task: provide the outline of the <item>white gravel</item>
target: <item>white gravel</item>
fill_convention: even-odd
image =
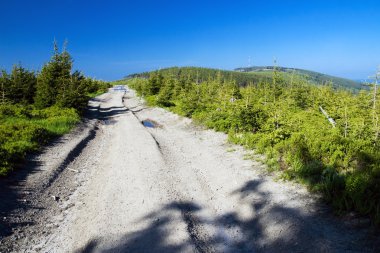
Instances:
[[[263,164],[244,158],[252,152],[227,143],[225,134],[203,129],[194,125],[190,119],[180,117],[161,108],[147,108],[131,89],[125,95],[123,104],[123,92],[108,92],[100,103],[101,111],[106,118],[94,138],[75,161],[67,166],[80,172],[75,180],[82,182],[68,199],[60,203],[63,212],[58,217],[49,217],[46,222],[55,224],[48,234],[35,236],[33,246],[26,242],[23,248],[27,251],[50,252],[370,252],[374,250],[363,230],[351,227],[332,215],[329,210],[301,186],[287,182],[278,182],[271,176],[266,175]],[[141,123],[144,119],[157,123],[156,128],[146,128]]]

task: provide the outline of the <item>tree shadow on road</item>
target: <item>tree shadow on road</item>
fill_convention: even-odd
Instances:
[[[231,193],[249,205],[252,214],[248,217],[241,217],[237,211],[230,212],[207,219],[202,218],[199,213],[205,208],[194,202],[180,202],[174,201],[162,207],[143,218],[140,222],[149,222],[148,226],[141,230],[118,237],[106,238],[95,238],[76,252],[78,253],[89,252],[182,252],[194,251],[199,252],[376,252],[375,240],[368,238],[365,231],[350,229],[324,208],[311,214],[279,203],[272,203],[267,200],[270,193],[261,189],[262,180],[251,180]],[[169,239],[176,236],[177,231],[171,229],[171,223],[179,217],[186,226],[188,235],[183,241],[172,241]],[[218,231],[239,235],[228,239],[218,233],[210,236],[202,234],[203,228],[212,226]],[[254,199],[249,197],[255,195]]]
[[[171,210],[173,211],[177,210],[187,212],[195,212],[200,208],[192,203],[185,203],[173,202],[157,212],[154,212],[144,218],[144,220],[151,220],[151,222],[147,228],[124,236],[120,238],[112,238],[117,240],[116,246],[108,247],[103,243],[111,238],[95,238],[88,242],[83,248],[76,251],[76,253],[105,252],[103,253],[114,252],[166,252],[168,253],[183,252],[191,247],[191,243],[189,240],[176,244],[167,243],[167,237],[168,239],[173,231],[168,230],[168,226],[173,219],[172,215],[165,214],[163,215],[159,213],[166,213]],[[104,248],[99,249],[99,246]]]
[[[92,106],[88,106],[88,110],[86,112],[84,116],[87,119],[106,119],[112,117],[119,116],[117,115],[122,115],[128,112],[129,111],[126,107],[122,106],[114,106],[101,108]]]
[[[65,137],[58,137],[52,140],[38,152],[27,154],[26,159],[18,164],[17,168],[6,177],[0,179],[0,240],[8,236],[11,236],[16,228],[21,228],[25,226],[32,226],[35,222],[33,217],[24,217],[23,212],[30,210],[43,210],[42,204],[36,201],[36,195],[41,195],[42,191],[54,183],[61,173],[82,151],[96,135],[97,127],[95,124],[94,128],[89,130],[89,134],[74,147],[56,168],[52,169],[48,177],[44,177],[38,188],[30,188],[27,184],[27,177],[44,170],[43,165],[39,160],[39,156],[51,147],[62,143],[66,141]],[[74,131],[82,131],[84,126],[88,125],[90,121],[94,119],[101,120],[106,124],[112,123],[111,118],[125,113],[128,111],[124,106],[116,107],[103,108],[88,106],[83,119],[83,123]],[[92,99],[94,100],[105,101],[97,99]],[[1,252],[1,243],[0,250]]]

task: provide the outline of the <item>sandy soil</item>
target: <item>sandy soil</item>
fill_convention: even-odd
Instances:
[[[5,198],[15,207],[2,210],[1,215],[7,218],[0,225],[10,231],[4,234],[0,246],[0,252],[14,251],[19,252],[376,252],[375,234],[368,229],[366,220],[346,220],[333,216],[330,209],[318,201],[318,196],[312,196],[300,185],[275,180],[275,176],[267,175],[262,164],[246,158],[255,154],[227,143],[225,134],[203,129],[194,125],[189,119],[183,118],[159,108],[147,108],[130,89],[127,93],[112,91],[101,96],[90,105],[98,114],[94,114],[86,124],[50,147],[41,155],[35,173],[24,177],[21,183],[9,187],[7,194],[13,192],[13,199],[18,199],[16,205],[9,196]],[[26,187],[32,193],[26,197],[28,204],[24,204],[20,194]],[[155,124],[154,128],[146,127],[141,123],[146,120]]]

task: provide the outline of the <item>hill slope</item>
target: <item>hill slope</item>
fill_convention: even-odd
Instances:
[[[258,75],[255,73],[245,73],[234,71],[216,69],[199,67],[172,67],[159,70],[162,75],[167,76],[171,76],[179,78],[184,78],[199,82],[205,81],[210,79],[214,79],[218,78],[218,76],[222,79],[233,80],[241,86],[245,86],[251,83],[256,83],[264,80],[269,78],[267,77]],[[149,72],[146,72],[135,74],[130,75],[125,78],[141,77],[144,78],[148,78],[153,71]]]
[[[362,83],[360,82],[344,78],[329,75],[313,71],[295,68],[277,67],[276,66],[276,70],[285,74],[286,75],[290,75],[295,74],[303,77],[313,83],[317,84],[321,84],[331,82],[334,86],[343,87],[351,89],[362,89]],[[275,67],[273,66],[253,66],[255,67],[242,68],[238,68],[234,70],[243,73],[255,73],[259,75],[267,76],[271,76]]]
[[[165,76],[168,75],[180,78],[189,78],[195,81],[201,82],[210,79],[214,79],[220,77],[221,79],[234,80],[239,86],[245,86],[251,83],[258,83],[264,81],[271,81],[273,74],[273,66],[266,66],[264,67],[238,68],[233,71],[198,67],[174,67],[162,69],[161,68],[160,73]],[[331,76],[316,72],[299,69],[293,69],[281,67],[277,67],[277,69],[285,80],[290,80],[293,75],[306,80],[315,85],[325,84],[331,82],[334,87],[351,89],[356,90],[361,89],[362,87],[361,83],[347,79]],[[144,72],[142,73],[132,74],[125,77],[126,79],[136,77],[148,78],[151,72]]]

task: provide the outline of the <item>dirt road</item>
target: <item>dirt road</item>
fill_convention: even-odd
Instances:
[[[4,235],[0,248],[0,252],[10,250],[24,252],[371,252],[376,250],[374,241],[360,222],[347,222],[332,215],[330,210],[314,198],[301,186],[285,182],[276,182],[273,176],[266,175],[261,164],[248,158],[253,154],[240,148],[226,143],[226,135],[194,126],[189,119],[179,117],[162,109],[145,107],[132,91],[126,92],[112,91],[91,102],[94,111],[98,110],[99,114],[94,114],[85,127],[65,140],[52,145],[39,158],[38,170],[14,187],[9,187],[19,201],[8,209],[10,222],[3,223],[12,226],[9,233]],[[25,197],[28,204],[23,205],[19,195],[27,188],[32,192]],[[64,161],[56,164],[50,162],[55,153],[55,161]],[[29,224],[25,225],[25,217],[29,217]],[[16,224],[18,215],[22,224]],[[8,204],[12,206],[8,196]]]

